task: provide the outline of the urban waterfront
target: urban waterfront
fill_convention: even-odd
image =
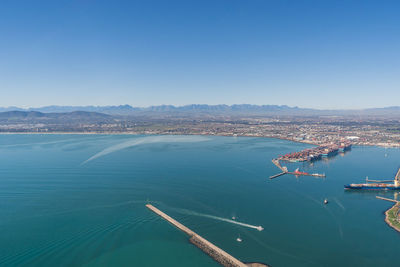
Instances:
[[[196,232],[243,262],[262,262],[275,266],[397,266],[397,253],[400,248],[400,234],[388,226],[384,220],[384,213],[392,204],[375,198],[376,194],[393,199],[395,192],[353,192],[343,190],[343,184],[363,182],[367,176],[372,179],[392,179],[400,163],[400,150],[391,148],[353,146],[350,152],[312,163],[286,163],[290,168],[326,174],[326,178],[283,176],[273,180],[268,178],[277,172],[271,161],[276,155],[299,151],[313,146],[276,139],[241,137],[97,135],[0,135],[0,199],[0,223],[2,231],[0,238],[0,266],[28,265],[33,266],[123,266],[129,265],[154,266],[220,266],[190,242],[184,234],[149,211],[144,205],[149,201]],[[228,221],[233,217],[246,224],[264,226],[262,232]],[[322,204],[326,197],[330,204]],[[243,241],[236,242],[239,234]]]

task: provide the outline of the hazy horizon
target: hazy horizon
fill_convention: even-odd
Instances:
[[[331,111],[339,110],[337,111],[346,110],[358,110],[377,109],[400,108],[400,105],[390,106],[377,107],[377,106],[373,107],[361,108],[317,108],[297,106],[293,106],[282,104],[284,105],[266,104],[253,104],[245,103],[237,104],[239,103],[229,104],[214,104],[194,103],[189,104],[179,105],[168,104],[154,105],[143,106],[139,106],[128,104],[104,105],[56,105],[34,106],[25,106],[27,107],[19,106],[0,106],[0,109],[11,109],[13,108],[26,110],[47,108],[50,107],[61,107],[59,108],[67,107],[76,108],[83,107],[87,108],[88,107],[100,108],[105,107],[118,107],[129,106],[133,108],[140,108],[144,109],[153,107],[168,106],[172,106],[177,108],[195,105],[200,106],[204,105],[209,106],[233,106],[238,105],[238,106],[242,105],[265,106],[275,106],[293,108],[305,109],[324,110],[333,110]]]

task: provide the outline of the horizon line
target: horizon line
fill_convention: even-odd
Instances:
[[[86,108],[90,107],[97,108],[118,107],[122,107],[127,106],[131,108],[145,109],[155,107],[165,107],[165,106],[177,108],[192,106],[225,106],[229,107],[236,106],[256,106],[260,107],[264,106],[281,107],[285,107],[293,109],[306,109],[324,111],[355,111],[375,109],[379,109],[400,108],[400,106],[389,106],[377,107],[355,108],[318,108],[306,107],[292,106],[284,104],[281,105],[277,104],[253,104],[243,103],[241,104],[186,104],[182,105],[166,104],[155,105],[143,106],[135,106],[130,104],[108,105],[50,105],[46,105],[35,107],[4,106],[0,106],[0,109],[11,109],[15,108],[16,110],[19,109],[27,111],[36,109],[40,109],[52,107],[65,108]]]

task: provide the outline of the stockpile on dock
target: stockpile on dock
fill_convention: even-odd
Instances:
[[[222,265],[228,267],[245,267],[249,266],[240,261],[221,249],[205,239],[188,228],[174,219],[150,204],[146,204],[146,207],[179,229],[185,233],[190,236],[190,242],[195,245]],[[260,266],[268,266],[260,263],[259,267]]]
[[[331,144],[321,145],[317,147],[309,149],[305,149],[301,151],[289,153],[278,157],[276,160],[292,162],[296,162],[311,161],[335,155],[338,152],[344,152],[347,150],[351,149],[352,144],[346,141],[339,144]]]

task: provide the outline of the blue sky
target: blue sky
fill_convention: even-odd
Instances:
[[[285,104],[293,106],[320,108],[361,108],[400,105],[400,1],[298,0],[287,1],[257,0],[192,0],[94,1],[88,0],[70,1],[15,1],[0,2],[0,106],[37,107],[47,105],[110,105],[129,104],[135,106],[144,106],[164,104],[182,105],[195,103],[200,104]]]

